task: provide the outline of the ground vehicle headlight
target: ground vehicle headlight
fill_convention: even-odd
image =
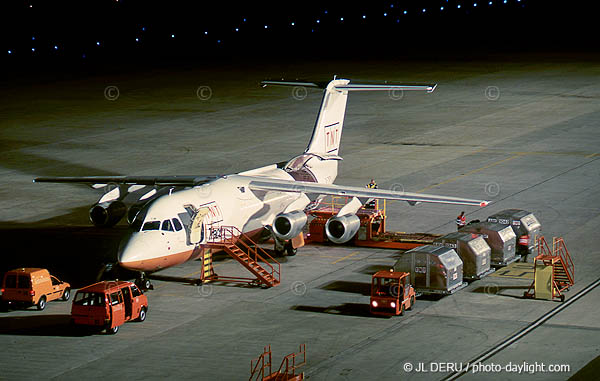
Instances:
[[[378,306],[378,302],[376,301],[372,301],[372,303],[371,303],[373,307],[377,307]]]
[[[395,302],[391,302],[390,305],[392,308],[396,308],[396,303]]]

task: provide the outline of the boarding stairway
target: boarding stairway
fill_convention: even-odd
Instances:
[[[561,302],[565,300],[564,292],[574,285],[575,270],[573,262],[564,242],[563,238],[555,237],[554,236],[551,249],[543,236],[538,239],[538,254],[535,258],[534,263],[534,281],[525,294],[526,297],[532,297],[546,299],[560,298]],[[536,285],[536,283],[547,283],[546,278],[551,279],[551,290],[542,290],[542,285]],[[548,291],[546,297],[540,296],[544,291]],[[550,268],[545,275],[541,273]]]
[[[239,282],[260,285],[267,287],[272,287],[277,286],[280,282],[280,264],[271,256],[235,226],[219,226],[221,227],[210,228],[210,233],[209,238],[205,245],[209,249],[222,250],[237,261],[257,278],[251,278],[220,276],[215,273],[212,269],[212,256],[210,260],[210,274],[205,273],[202,282],[211,281]]]
[[[299,352],[290,354],[284,357],[280,366],[276,372],[272,372],[272,357],[271,346],[269,345],[265,347],[263,353],[257,358],[251,361],[251,374],[249,380],[252,381],[258,380],[265,381],[297,381],[304,380],[304,373],[296,374],[296,369],[306,364],[306,345],[301,343]]]

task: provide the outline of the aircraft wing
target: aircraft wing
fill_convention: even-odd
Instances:
[[[359,187],[343,186],[331,184],[325,184],[297,181],[293,181],[278,179],[253,177],[249,184],[250,189],[255,190],[272,191],[295,192],[355,197],[364,198],[371,198],[395,200],[406,201],[412,205],[423,202],[477,206],[483,207],[488,205],[489,201],[435,195],[404,192],[380,189],[372,189]]]
[[[75,177],[39,177],[34,179],[33,182],[65,183],[100,184],[124,184],[158,186],[197,186],[216,179],[220,176],[193,176],[188,176],[97,176]]]

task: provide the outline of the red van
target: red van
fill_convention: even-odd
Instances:
[[[134,283],[126,281],[103,281],[85,287],[77,291],[73,301],[71,315],[73,324],[96,327],[105,329],[107,333],[114,334],[118,332],[120,326],[126,322],[131,320],[144,321],[148,308],[148,301],[146,296],[142,292]]]

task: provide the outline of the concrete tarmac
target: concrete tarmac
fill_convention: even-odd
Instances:
[[[257,83],[264,78],[294,78],[326,80],[336,75],[356,80],[439,83],[433,94],[353,93],[349,98],[342,141],[340,172],[336,183],[363,186],[373,177],[384,188],[492,200],[486,208],[387,202],[388,231],[443,233],[455,231],[454,217],[464,209],[468,220],[484,218],[502,209],[517,208],[532,211],[542,223],[545,237],[563,236],[575,263],[576,282],[567,299],[600,277],[600,251],[596,241],[600,215],[600,68],[597,58],[531,56],[497,58],[478,61],[293,62],[258,66],[242,64],[158,70],[57,81],[12,83],[1,89],[0,234],[4,247],[0,271],[23,266],[41,266],[79,287],[94,281],[105,263],[114,261],[119,240],[128,232],[123,222],[113,229],[90,228],[86,211],[101,195],[81,185],[32,184],[33,177],[122,174],[155,175],[232,173],[286,160],[302,152],[308,142],[321,99],[320,91],[294,97],[291,88],[260,88]],[[182,281],[154,280],[155,289],[147,293],[150,307],[146,322],[125,324],[116,336],[80,334],[69,327],[70,302],[51,302],[45,311],[15,310],[0,312],[0,379],[160,378],[197,379],[244,379],[249,377],[249,362],[271,343],[274,369],[303,342],[307,344],[307,363],[302,369],[310,379],[442,379],[480,355],[557,306],[560,302],[521,299],[530,279],[489,276],[448,297],[418,299],[414,309],[402,317],[376,318],[368,313],[370,274],[393,265],[398,256],[397,251],[339,246],[310,245],[299,250],[297,256],[281,258],[282,284],[270,289],[217,284],[194,286]],[[484,362],[490,368],[474,374],[471,367],[463,379],[567,379],[600,354],[600,292],[597,288],[514,344]],[[159,272],[161,278],[198,278],[200,263],[193,262]],[[218,259],[215,269],[221,275],[243,274],[243,269],[229,258]],[[544,363],[546,370],[516,372],[491,366]],[[559,372],[549,372],[548,366],[568,365]]]

